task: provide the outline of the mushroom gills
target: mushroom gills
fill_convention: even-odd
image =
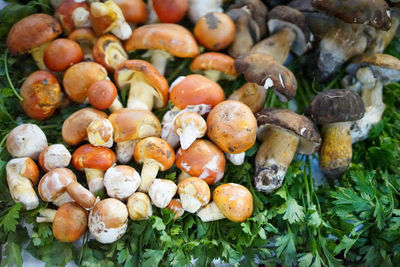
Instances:
[[[104,181],[104,171],[95,169],[86,168],[85,171],[87,181],[89,189],[90,192],[94,194],[99,191],[103,190],[104,186],[103,179]]]
[[[216,202],[212,202],[207,205],[199,210],[197,213],[197,214],[203,222],[207,222],[214,221],[222,219],[226,218],[225,217],[220,211],[215,203]]]
[[[198,128],[194,125],[192,124],[188,124],[186,127],[178,129],[177,132],[178,135],[180,139],[180,142],[182,149],[187,150],[185,149],[189,148],[194,141],[202,136],[202,134]]]
[[[104,46],[106,46],[104,50],[105,54],[105,62],[110,66],[115,69],[119,64],[128,59],[128,55],[120,44],[116,42],[111,42]]]
[[[47,70],[47,68],[44,62],[43,56],[44,58],[44,52],[47,47],[51,44],[51,41],[50,41],[32,49],[31,50],[30,52],[35,62],[39,69],[43,70]]]
[[[152,159],[149,159],[144,162],[141,173],[141,178],[142,178],[140,186],[138,190],[138,191],[143,192],[148,192],[150,186],[154,180],[155,180],[159,170],[160,170],[160,165],[157,161]]]

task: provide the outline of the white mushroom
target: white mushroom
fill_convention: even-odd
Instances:
[[[119,165],[121,166],[116,166],[109,168],[106,172],[104,176],[104,185],[107,191],[107,195],[113,198],[120,199],[118,200],[124,201],[128,199],[138,188],[141,182],[141,178],[137,171],[133,168],[129,166],[123,165]]]
[[[56,168],[66,167],[69,165],[71,158],[71,154],[63,144],[53,144],[55,145],[51,145],[46,148],[40,153],[39,162],[42,168],[46,172]]]
[[[177,189],[177,185],[172,181],[164,179],[155,179],[151,185],[148,192],[151,199],[154,205],[160,208],[166,208],[176,193]]]

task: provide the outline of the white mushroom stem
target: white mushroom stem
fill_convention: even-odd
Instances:
[[[141,178],[142,178],[140,186],[138,190],[138,191],[147,193],[149,189],[150,186],[156,178],[157,174],[160,169],[160,165],[157,161],[152,159],[147,159],[149,160],[144,161],[141,173]]]
[[[113,103],[107,108],[112,112],[113,112],[123,108],[123,106],[119,99],[118,100],[118,96],[114,99]]]
[[[378,105],[383,103],[382,98],[382,91],[383,87],[382,83],[375,78],[373,73],[371,69],[367,67],[363,68],[360,68],[357,72],[357,79],[363,84],[362,87],[362,98],[364,103],[366,107],[371,106]]]
[[[368,138],[369,132],[371,130],[372,126],[376,124],[381,121],[386,105],[385,104],[382,104],[378,105],[366,107],[366,111],[363,117],[359,120],[352,122],[351,128],[350,132],[351,140],[353,144],[364,140]]]
[[[74,23],[75,28],[86,28],[91,27],[91,22],[89,19],[89,11],[82,7],[79,7],[75,9],[72,14],[72,19]]]
[[[215,82],[218,82],[220,80],[222,73],[221,71],[210,69],[206,70],[205,69],[204,74],[205,76]]]
[[[104,182],[103,184],[104,176],[104,171],[95,169],[87,168],[86,167],[85,171],[87,182],[89,189],[90,192],[94,194],[100,191],[104,188]]]
[[[36,216],[36,222],[39,223],[49,223],[53,222],[56,215],[57,210],[51,209],[45,208],[47,209],[40,210],[39,213],[40,214],[37,218]]]
[[[51,202],[58,207],[59,207],[64,204],[68,202],[72,202],[74,201],[69,194],[65,191],[65,192],[61,194]]]
[[[187,178],[192,177],[192,176],[187,173],[183,171],[178,175],[178,183],[182,181]]]
[[[219,220],[226,218],[220,211],[215,203],[216,202],[212,202],[207,205],[199,210],[197,213],[197,214],[203,222],[207,222]]]
[[[132,140],[128,141],[122,142],[117,143],[116,154],[117,152],[117,158],[120,163],[125,164],[132,160],[133,154],[134,149],[139,140]]]
[[[146,82],[145,78],[140,74],[135,74],[133,78],[130,83],[129,95],[127,103],[127,107],[133,109],[152,110],[154,103],[154,99],[156,95],[156,92],[154,88]]]
[[[147,19],[146,24],[154,24],[160,22],[160,21],[153,7],[153,2],[152,0],[148,0],[147,2],[148,16],[148,21]]]
[[[177,130],[177,133],[180,139],[180,143],[183,150],[184,150],[188,149],[195,140],[203,136],[200,132],[200,130],[193,125],[188,125],[187,127],[181,128]]]
[[[161,75],[163,75],[165,74],[165,70],[168,60],[170,60],[174,57],[170,54],[162,50],[149,50],[149,53],[151,53],[151,62]]]
[[[32,49],[31,50],[30,52],[35,62],[39,69],[43,70],[47,70],[47,68],[44,62],[44,60],[43,58],[45,49],[49,46],[51,42],[47,42],[45,43]]]
[[[233,154],[229,153],[225,153],[227,159],[233,164],[238,166],[243,164],[244,162],[245,156],[245,152],[243,152],[241,153]]]

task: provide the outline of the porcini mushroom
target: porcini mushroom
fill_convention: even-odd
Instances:
[[[192,62],[189,69],[193,72],[203,74],[210,79],[216,82],[223,79],[226,80],[234,80],[238,75],[234,67],[234,59],[231,57],[222,53],[210,52],[201,54],[195,58]]]
[[[235,9],[241,9],[245,11],[250,14],[253,21],[257,24],[258,28],[259,28],[260,36],[264,36],[267,32],[267,22],[266,24],[268,9],[266,5],[262,0],[236,0],[235,3],[231,4],[228,9],[230,10]],[[272,2],[274,0],[269,0],[268,5],[273,5]]]
[[[92,106],[96,108],[101,110],[108,109],[113,112],[124,107],[120,101],[119,102],[117,89],[111,81],[106,79],[107,80],[101,80],[97,81],[90,85],[87,92],[89,101]]]
[[[195,140],[202,137],[206,134],[207,126],[206,122],[203,117],[198,114],[193,112],[185,111],[176,116],[174,120],[174,131],[180,138],[180,142],[181,146],[184,150],[188,149]]]
[[[54,144],[45,148],[40,154],[39,159],[39,163],[43,170],[46,172],[56,168],[64,168],[68,166],[70,162],[71,158],[71,154],[63,144]]]
[[[127,200],[137,189],[141,182],[141,177],[135,169],[129,166],[125,165],[114,166],[109,168],[106,172],[104,176],[104,185],[106,189],[108,196],[123,201]]]
[[[132,220],[145,220],[149,219],[152,215],[153,214],[152,209],[152,205],[149,197],[147,194],[140,192],[136,192],[133,194],[128,198],[127,205],[129,216]]]
[[[189,7],[188,0],[152,0],[154,10],[156,13],[161,22],[166,23],[177,23],[181,20],[182,20],[186,13]]]
[[[68,35],[68,39],[72,40],[78,43],[80,46],[83,52],[85,61],[93,61],[92,49],[96,40],[96,36],[92,30],[88,28],[81,28],[75,30]]]
[[[107,35],[100,36],[96,41],[93,47],[93,59],[104,67],[111,73],[113,73],[116,67],[122,62],[128,59],[128,56],[123,47],[121,42],[114,36],[109,34],[105,34]]]
[[[180,217],[183,216],[185,210],[182,208],[182,204],[180,199],[172,199],[168,205],[167,208],[168,209],[172,212],[174,216],[173,219],[176,220]]]
[[[156,207],[161,208],[166,208],[176,193],[177,189],[177,186],[173,181],[164,179],[155,179],[151,184],[148,189],[148,193],[152,202]]]
[[[77,42],[67,39],[60,38],[51,42],[49,46],[45,49],[43,59],[46,66],[49,70],[53,71],[60,72],[65,70],[71,66],[83,60],[83,52],[81,48]]]
[[[65,35],[69,34],[76,28],[81,28],[90,27],[91,23],[89,19],[89,7],[85,1],[77,0],[63,0],[61,4],[57,8],[54,15],[61,23]]]
[[[110,148],[113,144],[113,127],[110,121],[109,120],[104,118],[104,119],[93,120],[89,125],[87,129],[88,140],[91,145],[95,146],[101,146]]]
[[[193,213],[197,212],[200,208],[208,204],[210,200],[210,190],[208,184],[203,180],[197,177],[189,177],[179,182],[178,187],[178,192],[181,202],[183,210]]]
[[[82,207],[87,210],[88,210],[92,209],[95,204],[96,200],[95,196],[88,190],[79,183],[77,182],[72,182],[66,188],[67,192],[74,201]]]
[[[213,12],[217,12],[221,13],[223,12],[222,5],[222,0],[189,0],[189,8],[188,13],[189,17],[193,24],[196,24],[199,19],[208,13]]]
[[[234,100],[239,101],[247,105],[252,111],[254,113],[260,110],[264,106],[266,98],[267,92],[267,91],[264,87],[259,85],[255,83],[248,83],[250,82],[246,83],[241,87],[237,90],[232,93],[228,98],[230,100]]]

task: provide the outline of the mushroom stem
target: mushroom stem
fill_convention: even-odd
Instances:
[[[370,129],[373,128],[371,127],[381,121],[386,105],[382,103],[382,104],[371,106],[366,107],[366,111],[363,117],[359,120],[352,122],[351,128],[350,132],[351,140],[353,144],[364,140],[368,137]]]
[[[74,22],[74,26],[77,28],[87,28],[91,26],[91,22],[89,19],[89,11],[82,7],[78,7],[73,11],[72,18]]]
[[[120,163],[125,164],[129,162],[132,158],[134,149],[139,140],[128,140],[130,141],[121,142],[117,143],[116,154],[117,152],[117,158]]]
[[[51,42],[47,42],[37,47],[33,48],[30,52],[35,62],[39,69],[43,70],[47,70],[47,68],[44,62],[43,58],[45,49],[49,46]]]
[[[222,219],[226,218],[225,217],[220,211],[215,203],[216,202],[212,202],[207,205],[199,210],[197,213],[197,214],[203,222],[207,222],[214,221]]]
[[[177,133],[180,139],[180,143],[183,150],[184,150],[188,149],[191,145],[197,138],[201,137],[200,131],[194,126],[192,125],[188,125],[188,126],[182,129],[178,129]]]
[[[87,182],[89,189],[90,192],[94,194],[100,191],[104,188],[104,182],[103,184],[104,176],[104,171],[95,169],[86,168],[85,171]]]
[[[215,82],[218,82],[219,78],[220,79],[222,72],[217,70],[207,69],[209,70],[205,70],[204,73],[205,76]]]
[[[238,166],[243,164],[244,162],[245,156],[245,152],[243,152],[241,153],[233,154],[229,153],[224,153],[226,154],[226,158],[233,164]]]
[[[114,100],[112,104],[110,105],[108,109],[112,112],[116,111],[123,108],[123,106],[119,99],[118,100],[118,95]]]
[[[38,223],[53,222],[56,215],[57,210],[46,208],[47,209],[40,210],[39,213],[40,214],[37,218],[36,216],[36,222]]]
[[[63,192],[65,193],[60,194],[57,198],[52,201],[53,204],[59,207],[65,203],[69,202],[74,201],[67,192]]]
[[[350,128],[351,122],[341,122],[337,123],[326,124],[322,126],[321,137],[322,135],[322,141],[319,158],[319,164],[326,177],[331,178],[336,178],[340,176],[345,172],[349,165],[351,161],[352,157],[352,145],[350,133]]]
[[[172,59],[172,56],[168,53],[162,50],[151,50],[151,62],[161,75],[164,75],[166,66],[169,59]]]
[[[269,193],[281,187],[287,170],[292,161],[300,139],[295,135],[283,129],[275,127],[270,127],[266,132],[263,143],[257,153],[255,162],[256,164],[256,172],[254,180],[255,186],[258,191]]]
[[[155,93],[155,89],[150,85],[146,81],[143,75],[135,74],[135,78],[132,79],[127,103],[127,107],[133,109],[141,109],[152,110],[154,102]]]
[[[187,173],[183,171],[178,175],[178,182],[180,182],[187,178],[192,177],[192,176]]]
[[[144,162],[141,173],[141,178],[142,178],[140,186],[138,190],[138,191],[147,193],[151,184],[155,180],[157,175],[160,168],[160,164],[156,161],[152,159],[149,159]]]
[[[132,34],[132,30],[128,23],[125,21],[118,21],[117,24],[117,26],[112,29],[111,32],[113,34],[118,38],[121,40],[127,40]]]

